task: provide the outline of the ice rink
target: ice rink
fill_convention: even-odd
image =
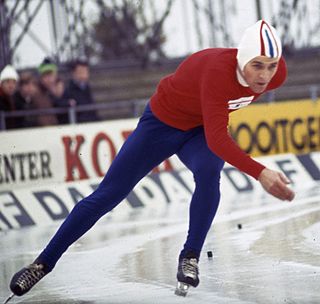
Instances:
[[[273,200],[269,195],[259,200],[249,195],[236,197],[230,202],[223,201],[207,239],[200,262],[200,284],[198,288],[190,290],[186,298],[174,295],[177,258],[186,235],[188,208],[187,204],[170,204],[166,207],[137,211],[131,214],[129,219],[115,220],[111,214],[101,221],[84,237],[69,249],[51,273],[24,297],[16,297],[9,303],[63,303],[67,304],[106,303],[229,303],[320,303],[320,189],[319,185],[298,193],[296,200],[290,203]],[[56,225],[52,227],[38,227],[0,232],[1,241],[0,258],[1,279],[0,284],[0,303],[9,295],[8,284],[13,273],[33,260],[49,239],[56,229]],[[206,254],[209,250],[213,252],[213,258],[209,259]]]

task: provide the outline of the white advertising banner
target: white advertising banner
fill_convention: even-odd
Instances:
[[[0,134],[1,149],[0,154],[0,230],[5,230],[38,225],[48,225],[65,218],[77,202],[92,192],[97,186],[124,140],[135,127],[137,119],[50,128],[34,129],[18,131],[11,131]],[[138,208],[150,207],[157,208],[174,203],[189,203],[194,186],[193,178],[190,172],[181,165],[177,158],[173,157],[161,165],[160,170],[156,170],[143,179],[113,213],[113,215],[125,216]],[[292,154],[277,155],[259,158],[260,161],[269,167],[282,171],[290,178],[292,185],[297,191],[320,182],[320,152],[296,156]],[[239,201],[239,195],[248,193],[261,195],[263,192],[258,182],[231,166],[226,164],[223,170],[221,183],[222,201]]]
[[[39,128],[17,131],[11,131],[0,133],[0,143],[1,147],[0,156],[0,190],[25,187],[63,182],[69,182],[103,176],[121,145],[130,132],[135,128],[137,121],[136,119],[73,125],[69,126]]]

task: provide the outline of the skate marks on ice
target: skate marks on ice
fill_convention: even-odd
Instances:
[[[222,232],[226,230],[226,225],[216,225],[214,232],[214,238],[206,244],[214,249],[215,260],[207,269],[205,284],[211,283],[215,289],[226,295],[235,294],[238,298],[259,303],[320,303],[320,296],[318,285],[320,274],[320,198],[298,202],[287,208],[265,212],[262,217],[258,218],[253,217],[242,220],[243,229],[236,231],[235,221],[232,226],[234,232],[228,236]]]
[[[59,263],[54,271],[23,297],[16,297],[9,303],[59,303],[63,304],[118,303],[184,303],[295,303],[320,303],[318,288],[320,269],[319,249],[320,239],[320,198],[305,199],[289,204],[274,202],[260,205],[257,209],[235,208],[235,212],[219,214],[208,237],[200,263],[200,285],[195,289],[191,287],[186,298],[175,297],[177,259],[186,231],[185,213],[173,218],[147,220],[137,220],[133,223],[102,223],[70,249]],[[1,239],[9,246],[1,247],[0,264],[1,275],[0,286],[0,299],[2,303],[10,293],[7,286],[12,274],[20,267],[31,261],[53,233],[54,228],[26,229],[22,235],[17,230],[1,235]],[[206,256],[208,250],[213,251],[213,259],[209,260]],[[242,229],[237,228],[240,222]]]
[[[181,299],[174,295],[175,283],[176,258],[180,244],[175,244],[174,251],[170,247],[164,248],[162,247],[169,245],[165,240],[175,239],[176,235],[182,236],[182,232],[186,231],[186,221],[180,221],[176,218],[173,222],[171,219],[152,221],[139,221],[135,224],[129,223],[111,225],[107,224],[98,225],[82,240],[72,247],[58,264],[55,270],[23,297],[15,297],[11,303],[59,303],[64,304],[83,303],[99,303],[103,304],[114,303],[174,303],[181,303]],[[47,233],[51,235],[52,231],[44,233],[43,230],[26,229],[23,236],[15,232],[3,235],[10,244],[0,257],[0,269],[5,273],[5,280],[0,283],[1,291],[0,298],[1,302],[9,292],[7,286],[12,274],[21,267],[31,261],[47,240]],[[183,303],[194,303],[195,299],[203,303],[215,300],[219,303],[239,303],[239,301],[227,300],[203,290],[199,293],[192,293]],[[137,255],[145,253],[146,244],[156,243],[158,248],[165,249],[168,260],[162,258],[159,250],[155,255],[158,261],[156,266],[153,257],[148,256],[144,265],[138,258],[132,261]],[[159,267],[164,277],[153,280],[149,277],[141,279],[141,275],[132,279],[128,267],[136,268],[133,264],[129,265],[123,261],[131,261],[136,265],[141,264],[141,272],[147,271],[156,275]],[[170,268],[166,267],[168,261]],[[41,240],[40,234],[44,234]]]
[[[39,299],[31,298],[27,301],[31,301],[29,302],[25,302],[25,299],[21,298],[19,298],[15,296],[14,299],[16,300],[12,300],[12,299],[5,303],[3,304],[21,303],[25,303],[44,304],[93,304],[97,302],[89,301],[70,300],[66,299],[59,299],[59,298],[55,300],[49,299],[48,300],[44,299]],[[48,298],[50,298],[51,297],[49,293]]]
[[[218,219],[209,234],[200,262],[200,285],[197,289],[190,288],[187,297],[201,303],[206,303],[204,298],[207,294],[220,303],[276,303],[320,303],[320,294],[317,289],[320,275],[320,197],[301,200],[292,204],[279,204],[272,206],[268,204],[255,210],[239,211],[229,216],[223,215]],[[146,243],[142,250],[125,259],[127,280],[145,282],[156,285],[163,284],[169,286],[175,286],[176,265],[177,254],[184,239],[184,233],[153,242]],[[213,259],[207,259],[206,252],[212,250],[214,255]]]
[[[181,300],[173,294],[174,288],[174,284],[161,283],[157,281],[152,282],[148,277],[146,280],[128,280],[128,273],[123,261],[130,258],[131,254],[142,252],[144,251],[145,241],[152,242],[163,239],[170,239],[172,235],[179,234],[185,229],[185,224],[182,226],[173,224],[168,227],[163,223],[153,231],[150,230],[141,236],[130,235],[122,237],[117,240],[113,240],[112,245],[99,248],[84,249],[78,246],[68,253],[54,271],[50,274],[35,287],[29,293],[22,297],[16,297],[13,303],[59,303],[63,304],[84,303],[99,303],[103,304],[120,303],[144,304],[155,303],[181,303]],[[219,303],[240,303],[217,298],[210,293],[203,292],[200,298],[200,302],[203,301],[219,300]],[[100,232],[102,235],[106,227],[100,226],[101,229],[96,229],[95,234]],[[189,297],[184,303],[194,303],[195,297]],[[172,269],[176,268],[175,259],[176,252],[172,258]],[[148,267],[152,273],[153,264],[150,258]],[[174,254],[167,248],[168,256],[172,256]],[[29,259],[35,253],[29,251]],[[17,264],[23,264],[20,260]],[[135,263],[139,263],[138,259]]]

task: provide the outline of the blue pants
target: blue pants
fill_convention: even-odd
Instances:
[[[124,144],[117,155],[99,186],[93,193],[79,202],[73,209],[37,260],[48,265],[48,270],[52,270],[58,260],[68,247],[92,227],[100,218],[119,204],[129,193],[139,181],[155,167],[175,153],[179,158],[194,175],[195,187],[190,206],[189,218],[189,229],[187,239],[183,249],[180,254],[180,258],[190,250],[199,256],[208,231],[217,210],[220,198],[220,175],[224,162],[209,150],[206,143],[203,127],[198,127],[187,131],[183,131],[169,126],[158,120],[152,113],[148,105],[137,127]]]

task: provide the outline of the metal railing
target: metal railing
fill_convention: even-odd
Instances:
[[[101,119],[117,119],[126,117],[136,117],[140,116],[144,108],[148,101],[147,99],[136,99],[138,100],[123,101],[119,101],[104,103],[99,103],[87,105],[71,106],[67,108],[50,108],[44,109],[22,110],[17,111],[13,112],[8,112],[0,111],[0,131],[6,130],[6,118],[21,118],[33,116],[50,115],[67,115],[68,120],[68,124],[77,124],[77,114],[83,112],[92,112],[96,111]],[[103,113],[103,111],[107,111],[107,113]]]
[[[282,101],[297,99],[303,99],[308,98],[312,100],[313,101],[317,101],[319,97],[320,87],[320,85],[312,84],[314,85],[295,85],[285,86],[280,88],[276,90],[269,91],[266,93],[262,95],[261,100],[264,102],[272,102],[278,100],[284,100]]]
[[[115,119],[133,117],[139,117],[148,101],[148,99],[138,99],[134,100],[118,101],[103,103],[99,103],[87,105],[71,106],[67,108],[51,108],[45,109],[23,110],[12,112],[8,112],[0,111],[0,131],[6,130],[6,118],[10,118],[15,117],[15,118],[33,116],[39,116],[48,114],[59,115],[67,115],[68,119],[68,124],[77,124],[77,113],[97,111],[101,119]],[[287,92],[291,91],[294,98],[296,92],[303,92],[303,97],[299,96],[298,99],[303,98],[309,98],[314,101],[317,101],[319,97],[320,85],[298,85],[294,86],[288,86],[284,88]],[[270,91],[263,95],[262,102],[270,103],[276,100],[280,94],[280,90],[276,90]],[[290,100],[295,99],[291,97]],[[103,113],[103,111],[107,112],[109,113]],[[116,113],[120,111],[120,114]]]

